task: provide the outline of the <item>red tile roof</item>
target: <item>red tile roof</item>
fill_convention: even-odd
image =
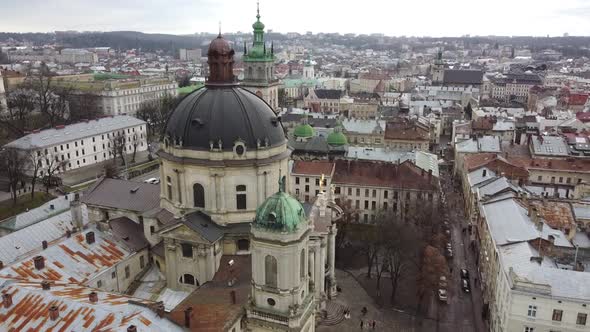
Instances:
[[[327,176],[332,176],[334,169],[335,165],[333,162],[325,161],[295,161],[293,167],[292,174],[296,174],[313,175],[320,176],[323,174]]]
[[[184,310],[190,306],[192,309],[190,331],[211,332],[225,331],[238,318],[243,314],[244,306],[247,303],[251,288],[251,255],[224,255],[221,259],[220,266],[212,281],[206,283],[196,290],[175,308],[170,314],[171,319],[181,325],[184,325]],[[228,286],[228,282],[232,276],[237,279],[232,287]],[[234,305],[231,300],[231,291],[235,291],[236,295],[236,302]],[[235,263],[230,267],[228,263],[232,259]]]
[[[385,139],[405,140],[410,141],[429,141],[430,137],[429,132],[416,124],[411,122],[388,122],[386,126],[385,135]]]
[[[393,163],[357,160],[337,160],[334,175],[332,182],[338,184],[398,188],[422,190],[436,190],[438,187],[436,177],[431,176],[415,165],[408,161],[402,163],[398,165]]]
[[[549,226],[555,229],[564,230],[576,227],[575,220],[569,203],[546,200],[530,200],[529,203],[536,207],[540,215]]]

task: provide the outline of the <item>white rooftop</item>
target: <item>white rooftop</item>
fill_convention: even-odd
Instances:
[[[69,194],[64,196],[60,196],[50,201],[49,201],[38,207],[1,221],[0,224],[0,228],[7,229],[5,230],[13,231],[21,229],[53,216],[63,213],[65,211],[69,211],[71,199],[74,199],[74,194]]]
[[[396,163],[401,163],[407,160],[410,161],[420,168],[426,171],[432,170],[433,175],[437,177],[439,176],[438,160],[437,155],[422,151],[415,151],[409,152],[393,150],[381,147],[372,147],[350,146],[349,145],[346,157],[351,159],[368,160],[382,161]]]
[[[501,152],[500,145],[500,141],[499,137],[493,136],[485,136],[474,139],[470,139],[456,143],[455,148],[458,153],[466,153],[489,152]]]
[[[386,127],[386,120],[373,120],[351,119],[346,119],[342,121],[342,125],[347,132],[352,132],[364,134],[369,134],[373,133],[375,129],[379,130],[384,132]],[[376,127],[379,126],[379,128]]]
[[[64,126],[64,128],[58,129],[54,128],[43,130],[37,133],[33,133],[20,138],[5,145],[5,147],[16,148],[25,150],[52,146],[66,143],[88,137],[99,135],[126,128],[145,124],[145,121],[126,115],[116,115],[118,116],[107,117]]]
[[[557,136],[532,136],[533,154],[538,155],[563,156],[568,156],[569,154],[567,145],[563,137]]]

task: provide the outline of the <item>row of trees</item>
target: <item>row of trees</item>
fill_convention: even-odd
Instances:
[[[73,123],[85,119],[94,118],[103,114],[98,106],[99,96],[89,93],[81,93],[68,86],[56,83],[55,78],[46,65],[42,64],[36,71],[29,70],[26,81],[19,87],[7,93],[7,102],[8,106],[4,117],[0,118],[0,125],[11,132],[16,137],[23,136],[27,131],[35,128]]]

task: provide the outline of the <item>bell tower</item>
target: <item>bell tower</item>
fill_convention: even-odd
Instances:
[[[252,281],[251,302],[247,308],[248,328],[252,331],[315,331],[315,314],[314,287],[309,274],[309,237],[312,227],[306,217],[303,207],[296,199],[285,192],[285,176],[279,182],[279,191],[265,201],[257,210],[256,216],[251,228]]]
[[[442,51],[440,48],[437,53],[437,57],[433,64],[431,69],[432,79],[432,83],[435,85],[441,85],[443,84],[444,74],[444,63],[442,59]]]
[[[276,111],[278,108],[278,89],[279,83],[274,74],[274,63],[275,59],[274,50],[274,45],[272,44],[268,47],[264,38],[264,30],[265,26],[260,20],[260,12],[259,5],[257,9],[256,22],[252,25],[253,31],[253,41],[250,47],[244,44],[244,53],[243,57],[244,65],[244,78],[241,84],[242,87],[256,94],[263,99]]]

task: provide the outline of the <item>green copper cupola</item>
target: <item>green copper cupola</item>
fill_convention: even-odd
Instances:
[[[256,22],[252,25],[253,31],[253,41],[252,45],[249,49],[245,48],[243,60],[246,62],[259,61],[274,61],[273,47],[270,48],[270,52],[266,47],[264,37],[264,31],[265,25],[260,21],[260,17],[259,4],[257,4],[257,9]]]
[[[272,232],[292,233],[297,231],[301,225],[307,224],[306,214],[300,202],[286,192],[286,177],[282,176],[279,182],[279,191],[264,201],[257,210],[254,222],[253,227]]]

